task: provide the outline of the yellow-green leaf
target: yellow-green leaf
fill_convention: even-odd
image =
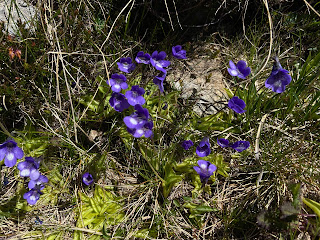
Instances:
[[[310,199],[304,198],[303,197],[303,202],[314,211],[314,212],[320,219],[320,203],[317,202]]]

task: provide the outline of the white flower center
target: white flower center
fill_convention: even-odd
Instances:
[[[132,97],[135,98],[139,96],[138,92],[134,91],[132,91]]]
[[[25,169],[21,171],[20,174],[22,176],[29,176],[30,174],[30,170],[29,169]]]
[[[278,88],[279,87],[283,86],[282,85],[282,81],[280,80],[279,80],[275,82],[274,83],[273,85]]]
[[[201,169],[206,170],[207,168],[207,164],[201,164],[200,167]]]
[[[137,131],[137,133],[141,134],[145,133],[144,132],[142,128],[140,129],[135,130]]]
[[[134,118],[130,118],[130,122],[134,125],[135,125],[139,122]]]
[[[232,71],[231,69],[231,73],[234,75],[238,75],[238,71],[233,69]]]
[[[12,153],[8,153],[6,156],[6,158],[10,161],[14,159],[14,154]]]
[[[160,68],[162,68],[162,64],[158,61],[155,61],[155,65],[159,67]]]

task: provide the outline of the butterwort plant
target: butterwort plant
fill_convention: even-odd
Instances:
[[[125,123],[127,127],[127,131],[132,135],[137,138],[144,136],[147,138],[151,137],[153,134],[152,127],[153,129],[153,123],[151,119],[150,118],[149,111],[145,108],[138,104],[136,104],[134,108],[135,108],[135,112],[129,116],[124,117],[124,123]]]
[[[25,161],[18,163],[17,167],[20,171],[20,176],[23,177],[30,177],[31,180],[36,180],[40,177],[39,166],[39,162],[36,162],[34,158],[30,157],[25,157]]]
[[[32,188],[38,187],[39,191],[40,190],[44,189],[46,183],[48,183],[48,178],[44,175],[40,175],[36,180],[32,180],[32,179],[29,181],[28,186],[29,189],[34,189]]]
[[[273,92],[280,93],[284,92],[287,85],[291,82],[292,78],[289,74],[289,71],[282,68],[278,57],[274,57],[274,61],[273,68],[270,75],[268,79],[266,80],[265,85],[267,88],[272,89]]]
[[[109,100],[110,106],[114,108],[116,111],[121,112],[126,109],[129,108],[130,104],[129,105],[128,101],[125,96],[121,93],[113,92],[111,98]]]
[[[173,46],[172,49],[172,54],[175,58],[180,59],[184,59],[188,58],[186,56],[186,50],[183,50],[181,45],[176,45],[178,46]]]
[[[33,205],[39,200],[42,194],[41,190],[44,189],[46,183],[48,183],[48,178],[40,173],[38,169],[39,169],[40,163],[40,158],[25,157],[25,161],[19,163],[17,167],[20,171],[20,176],[24,177],[28,177],[31,179],[28,184],[28,188],[31,189],[23,195],[23,198],[27,200],[28,204]]]
[[[144,137],[149,138],[153,136],[153,130],[152,132],[153,124],[153,123],[150,119],[149,121],[145,123],[142,127],[138,128],[127,128],[127,130],[130,134],[136,138],[141,138],[139,137],[146,136]]]
[[[36,202],[40,199],[40,195],[44,194],[40,191],[39,187],[36,187],[32,189],[23,195],[23,198],[27,200],[28,204],[32,205],[36,204]]]
[[[235,96],[229,100],[228,103],[228,107],[237,113],[241,114],[242,113],[246,112],[247,111],[243,109],[247,106],[243,100],[236,96]]]
[[[119,70],[126,73],[130,73],[135,69],[136,65],[133,63],[131,58],[129,57],[125,58],[121,58],[119,63],[118,61],[117,64],[119,68]]]
[[[138,104],[134,107],[136,111],[132,114],[129,116],[124,117],[124,122],[128,128],[133,128],[138,129],[144,126],[144,124],[148,122],[148,120],[150,117],[148,109],[142,107],[142,106]]]
[[[247,67],[247,63],[245,61],[241,60],[236,64],[231,60],[230,59],[229,64],[230,68],[228,68],[228,71],[231,76],[235,76],[241,79],[246,79],[246,78],[251,72],[251,68],[249,67]]]
[[[229,140],[222,138],[218,139],[217,140],[218,145],[224,148],[226,147],[230,147],[239,152],[241,152],[247,149],[248,147],[249,149],[250,143],[247,141],[238,141],[234,143],[229,143]]]
[[[133,106],[138,105],[136,104],[143,105],[145,102],[145,100],[143,96],[145,92],[144,88],[137,86],[139,85],[135,85],[133,86],[132,86],[131,90],[126,92],[125,95],[125,96],[127,99],[129,104]]]
[[[23,150],[19,147],[18,147],[16,142],[15,141],[10,139],[11,140],[8,140],[2,144],[0,146],[0,160],[3,160],[4,158],[4,164],[8,167],[12,167],[16,165],[17,159],[21,159],[24,155],[24,154]]]
[[[118,93],[122,90],[120,89],[126,89],[128,88],[127,79],[123,74],[112,74],[110,79],[108,80],[107,81],[107,85],[108,83],[111,87],[111,90]]]
[[[249,149],[250,143],[247,141],[238,141],[231,145],[231,146],[233,149],[239,152],[241,152],[247,149],[248,147]]]
[[[219,145],[224,148],[227,147],[231,146],[230,145],[229,140],[222,138],[218,139],[217,140],[218,145]]]
[[[198,166],[195,166],[193,167],[195,171],[199,174],[201,182],[204,184],[206,184],[207,183],[209,179],[217,169],[217,167],[213,164],[208,161],[202,160],[198,160]]]
[[[150,62],[151,56],[147,53],[142,52],[144,51],[139,51],[137,54],[136,58],[135,59],[135,60],[137,63],[150,64]]]
[[[154,77],[153,82],[155,84],[158,86],[161,93],[165,91],[164,90],[163,83],[166,77],[166,73],[165,72],[161,72],[156,76]]]
[[[88,172],[84,173],[82,177],[82,181],[84,184],[88,186],[92,184],[94,180],[92,175]]]
[[[182,147],[186,150],[190,149],[194,144],[192,140],[184,140],[181,144]]]
[[[158,51],[154,51],[151,56],[150,63],[151,61],[152,66],[156,68],[156,69],[165,73],[168,71],[165,68],[169,66],[170,65],[170,61],[166,60],[165,61],[166,55],[167,54],[163,51],[162,51],[158,53]]]
[[[204,157],[208,156],[211,152],[209,139],[208,137],[204,137],[200,143],[197,147],[196,150],[196,154],[200,157]]]

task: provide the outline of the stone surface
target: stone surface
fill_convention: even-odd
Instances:
[[[4,22],[4,29],[6,32],[7,30],[10,35],[17,35],[18,31],[17,22],[21,20],[22,23],[26,23],[25,27],[29,30],[32,26],[32,23],[34,19],[35,19],[37,15],[37,11],[35,7],[22,0],[3,0],[5,1],[0,1],[0,21]]]
[[[223,82],[224,77],[221,70],[223,67],[219,57],[209,55],[207,50],[211,48],[211,45],[200,47],[197,55],[191,57],[187,55],[188,59],[177,63],[171,66],[172,69],[167,77],[167,81],[171,83],[175,89],[180,90],[182,99],[191,97],[197,99],[196,103],[193,109],[199,116],[211,115],[216,113],[223,108],[224,108],[227,97],[224,89],[226,88],[224,81]],[[216,53],[220,50],[215,49]]]

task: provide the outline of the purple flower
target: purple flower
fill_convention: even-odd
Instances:
[[[202,141],[201,141],[199,145],[196,149],[196,152],[199,157],[204,157],[208,156],[211,152],[210,146],[209,139],[208,137],[204,137]]]
[[[128,100],[128,103],[133,106],[137,105],[135,104],[143,105],[145,102],[145,100],[143,96],[142,96],[145,92],[145,91],[141,86],[141,88],[137,85],[133,85],[135,86],[132,86],[131,90],[126,92],[125,95]]]
[[[191,141],[193,140],[186,140],[182,142],[181,146],[186,150],[187,150],[195,144]]]
[[[87,185],[88,186],[92,184],[94,180],[92,175],[89,173],[87,172],[83,174],[82,179],[83,183]]]
[[[116,111],[121,112],[125,109],[129,108],[130,105],[129,104],[127,100],[123,94],[119,93],[113,92],[111,98],[110,97],[109,102],[112,108],[113,107]]]
[[[234,96],[234,97],[230,99],[228,103],[228,107],[230,108],[237,113],[243,113],[247,111],[243,109],[247,106],[246,105],[245,102],[241,99],[236,96]]]
[[[124,117],[124,122],[128,128],[133,129],[138,129],[144,127],[144,126],[148,121],[149,117],[150,118],[148,110],[142,107],[142,106],[138,104],[134,107],[136,111],[132,114],[129,116]]]
[[[38,179],[34,180],[30,180],[28,184],[28,188],[30,189],[37,188],[41,190],[45,187],[45,183],[48,183],[48,178],[46,176],[42,175],[40,175]]]
[[[292,79],[290,75],[288,73],[290,72],[287,70],[283,69],[279,61],[278,57],[274,57],[274,63],[272,71],[268,79],[266,80],[265,85],[268,88],[272,89],[272,91],[277,93],[281,93],[285,91],[285,87],[290,83]]]
[[[242,79],[244,79],[250,74],[251,70],[249,67],[246,67],[246,62],[242,60],[240,60],[237,64],[236,66],[233,62],[233,61],[230,60],[229,62],[230,68],[228,68],[228,71],[231,76],[236,76]]]
[[[153,122],[151,120],[147,122],[140,128],[127,128],[127,131],[135,137],[138,138],[142,137],[143,135],[147,138],[151,137],[153,134],[152,130],[153,126]]]
[[[28,192],[23,195],[23,198],[27,200],[27,201],[30,205],[34,205],[39,199],[41,194],[42,194],[38,188],[34,188],[32,189]]]
[[[227,139],[219,138],[221,139],[217,139],[218,146],[219,145],[222,147],[229,147],[230,145],[228,140]]]
[[[22,158],[24,154],[23,150],[17,146],[17,143],[13,140],[9,140],[0,145],[0,161],[4,159],[4,164],[8,167],[12,167],[16,164],[17,160],[18,159]]]
[[[25,161],[21,162],[17,165],[17,167],[20,171],[20,176],[23,177],[30,177],[31,180],[36,180],[40,177],[40,173],[38,170],[39,166],[32,157],[25,157]]]
[[[151,57],[150,61],[153,66],[158,70],[163,72],[166,73],[166,70],[164,68],[170,65],[170,61],[164,60],[166,56],[166,53],[163,51],[162,50],[159,54],[158,51],[154,51],[151,56]]]
[[[131,58],[129,57],[125,58],[121,58],[119,63],[118,61],[117,63],[118,67],[119,67],[120,71],[122,71],[126,73],[128,73],[132,72],[135,68],[136,67],[134,63],[133,63]]]
[[[37,169],[39,169],[40,165],[40,161],[43,159],[40,157],[36,157],[34,158],[33,159],[34,163]]]
[[[122,74],[112,74],[110,79],[108,81],[107,79],[107,84],[111,86],[112,91],[115,92],[119,93],[121,90],[122,89],[126,89],[128,88],[128,84],[125,82],[127,81],[126,77]]]
[[[231,145],[231,146],[233,149],[239,152],[241,152],[247,149],[250,145],[251,144],[247,141],[238,141]]]
[[[163,92],[164,91],[163,82],[166,77],[166,73],[164,72],[160,72],[159,75],[155,76],[155,78],[153,80],[154,84],[158,85],[160,92]]]
[[[194,169],[199,175],[202,183],[206,184],[208,180],[213,174],[213,172],[217,170],[217,167],[213,164],[212,164],[208,161],[202,160],[198,160],[198,162],[197,162],[199,166],[195,166],[193,167]]]
[[[182,46],[178,45],[177,46],[173,46],[172,49],[172,53],[175,58],[180,59],[184,59],[188,58],[186,56],[186,50],[184,50],[183,51]]]
[[[147,53],[143,54],[145,53],[143,51],[139,51],[137,54],[136,58],[135,59],[136,62],[138,63],[149,64],[150,62],[150,60],[151,56]]]

